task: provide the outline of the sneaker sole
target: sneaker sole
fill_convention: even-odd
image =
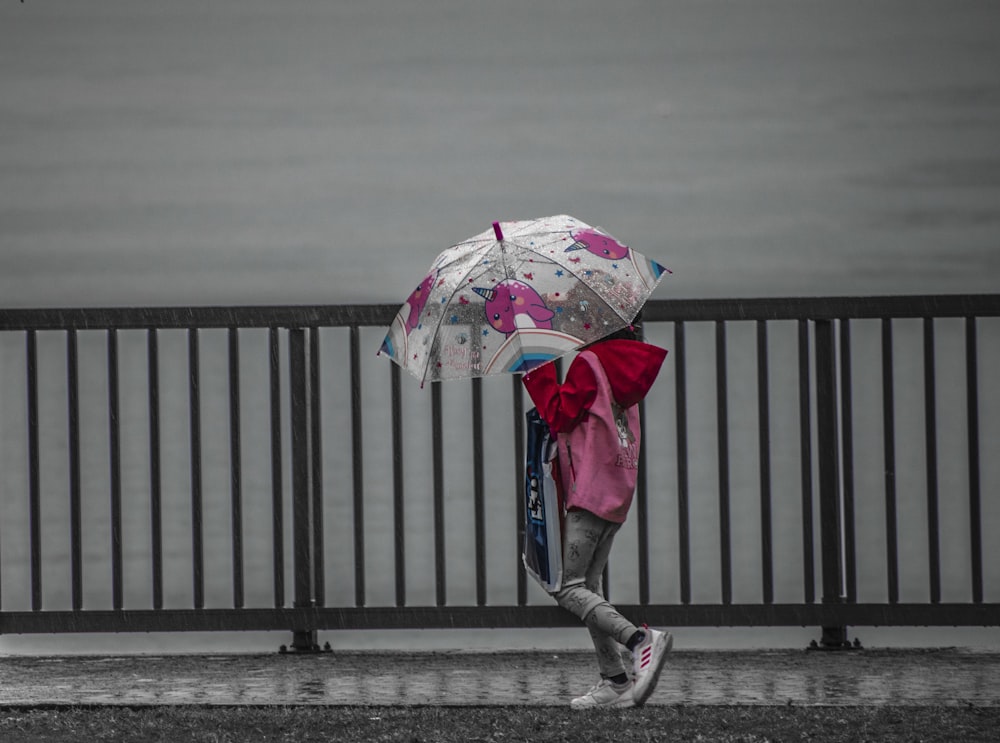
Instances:
[[[615,709],[621,709],[630,708],[636,706],[634,700],[629,700],[625,702],[615,702],[610,704],[576,705],[570,704],[571,708],[577,710]]]
[[[641,697],[633,695],[633,703],[635,707],[642,707],[652,694],[659,680],[660,675],[665,665],[667,656],[672,648],[673,638],[669,632],[664,633],[666,638],[664,650],[657,663],[651,671],[650,681],[646,686],[643,694]]]

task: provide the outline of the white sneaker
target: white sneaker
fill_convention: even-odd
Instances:
[[[642,706],[653,692],[665,663],[667,654],[672,646],[673,638],[669,633],[654,630],[644,626],[645,638],[632,650],[634,669],[634,678],[633,699],[635,706]]]
[[[630,682],[618,687],[605,677],[584,695],[571,700],[571,707],[577,709],[602,707],[625,708],[634,706],[633,697],[633,684]]]

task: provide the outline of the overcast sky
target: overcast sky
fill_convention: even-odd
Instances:
[[[1000,6],[993,0],[958,2],[772,0],[448,1],[219,0],[203,2],[29,0],[0,6],[0,306],[401,302],[438,252],[500,220],[566,213],[600,226],[674,270],[656,297],[995,291],[1000,282]]]

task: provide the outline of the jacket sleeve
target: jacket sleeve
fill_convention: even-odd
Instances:
[[[572,429],[593,404],[597,396],[597,381],[590,364],[574,361],[563,384],[559,385],[555,365],[548,362],[522,377],[522,382],[542,417],[555,433],[563,433]]]

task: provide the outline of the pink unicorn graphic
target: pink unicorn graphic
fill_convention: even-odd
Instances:
[[[406,304],[409,306],[409,312],[406,324],[408,334],[414,330],[419,324],[419,318],[424,309],[428,298],[437,278],[437,271],[432,271],[413,292],[407,300]]]
[[[610,260],[619,260],[625,258],[629,252],[629,248],[621,244],[614,238],[595,229],[591,228],[571,233],[571,237],[576,241],[567,248],[565,252],[580,250],[586,250],[596,256]]]
[[[551,320],[555,313],[546,306],[543,299],[531,286],[516,280],[506,280],[498,283],[492,288],[473,287],[473,291],[486,299],[485,310],[487,320],[494,329],[509,335],[519,328],[552,328]]]

